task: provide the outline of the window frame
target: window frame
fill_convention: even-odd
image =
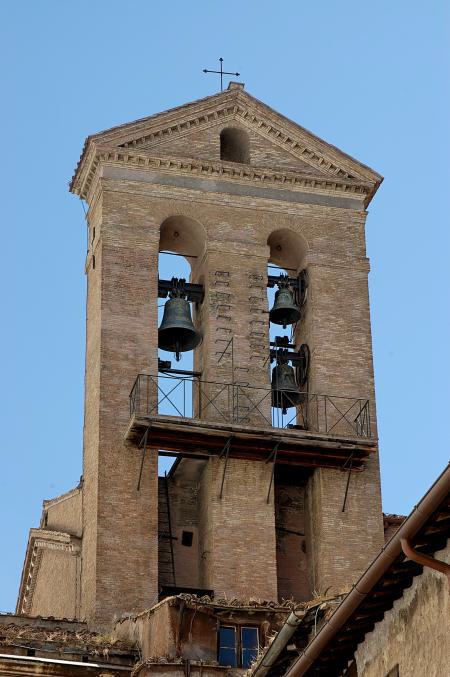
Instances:
[[[225,665],[224,663],[220,663],[220,655],[221,649],[234,650],[235,654],[235,658],[236,666],[230,666],[234,669],[248,669],[243,667],[244,651],[249,649],[244,648],[242,638],[243,630],[247,629],[256,631],[256,638],[257,642],[256,646],[258,652],[260,645],[260,628],[256,625],[247,625],[241,624],[234,625],[225,623],[219,625],[217,636],[217,659],[220,665]],[[234,631],[235,647],[230,647],[222,646],[221,643],[220,632],[222,628],[230,629]]]
[[[258,654],[260,643],[259,630],[259,626],[253,626],[241,625],[239,634],[240,644],[240,664],[243,668],[243,660],[244,650],[250,651],[250,649],[244,649],[242,638],[242,633],[244,629],[252,630],[256,630],[256,655]],[[242,669],[248,669],[248,665],[247,668]]]
[[[235,665],[230,666],[233,669],[239,667],[239,663],[238,659],[239,655],[238,648],[239,636],[237,632],[237,626],[230,625],[220,624],[217,634],[217,657],[219,665],[225,665],[220,662],[220,655],[222,648],[228,650],[234,650],[235,658]],[[235,644],[234,648],[232,647],[222,646],[221,641],[221,629],[226,629],[233,630],[234,634],[234,638]],[[225,664],[229,665],[229,663]]]

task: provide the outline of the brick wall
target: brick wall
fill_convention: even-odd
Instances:
[[[210,458],[202,476],[201,485],[201,505],[202,517],[200,531],[201,587],[213,589],[216,596],[235,597],[243,599],[250,597],[271,600],[277,600],[275,521],[273,498],[267,504],[266,497],[270,479],[271,467],[262,462],[252,462],[232,459],[228,461],[221,500],[220,496],[223,474],[224,460]]]
[[[288,170],[300,171],[310,174],[316,173],[312,167],[288,152],[274,145],[245,125],[239,122],[230,120],[230,122],[211,126],[209,129],[194,131],[187,136],[158,143],[154,142],[146,147],[146,152],[152,155],[160,156],[185,157],[203,159],[216,162],[220,160],[220,134],[223,129],[230,127],[241,129],[247,133],[250,144],[250,164],[261,167],[276,168],[282,168]]]
[[[307,541],[306,535],[305,512],[305,486],[295,486],[277,483],[275,485],[276,533],[276,543],[278,594],[279,599],[293,599],[297,601],[304,601],[313,598],[311,587],[310,576],[308,565],[309,549],[312,543]]]
[[[375,417],[364,230],[364,210],[338,207],[332,197],[322,196],[322,206],[307,197],[291,200],[288,193],[269,191],[261,196],[228,193],[227,183],[215,178],[204,191],[208,180],[199,179],[195,187],[182,179],[169,186],[163,173],[114,169],[113,173],[103,170],[96,206],[90,214],[91,227],[96,223],[95,268],[91,257],[88,268],[88,319],[84,469],[85,477],[83,519],[83,600],[87,617],[111,618],[113,614],[145,608],[155,599],[157,580],[157,482],[155,457],[146,459],[141,492],[136,491],[141,454],[122,442],[128,419],[128,394],[138,372],[156,372],[157,321],[156,316],[157,263],[160,224],[175,214],[199,221],[206,233],[206,244],[194,267],[193,279],[205,284],[205,300],[198,312],[204,335],[202,346],[196,351],[195,364],[205,379],[225,383],[232,379],[230,356],[218,362],[224,345],[233,336],[234,379],[257,387],[269,387],[269,370],[263,366],[269,349],[265,278],[269,255],[268,238],[274,230],[285,228],[301,236],[309,247],[306,260],[311,279],[305,320],[300,326],[297,341],[307,340],[312,350],[310,391],[371,398],[372,420],[375,431]],[[200,585],[214,588],[217,594],[277,598],[275,515],[273,501],[265,502],[272,467],[263,463],[229,460],[222,501],[218,498],[224,461],[210,460],[200,480],[199,553]],[[337,471],[316,471],[307,488],[306,499],[309,580],[314,590],[347,587],[383,542],[378,463],[375,456],[364,473],[352,476],[346,511],[341,510],[347,474]],[[291,159],[261,137],[252,138],[252,162],[277,162],[281,169]],[[189,137],[189,152],[218,152],[218,127],[211,127],[199,138]],[[236,413],[241,421],[259,423],[262,415],[242,400]],[[183,153],[182,145],[172,144],[170,153]]]
[[[98,244],[95,250],[95,269],[90,262],[88,273],[88,329],[86,367],[86,409],[84,454],[83,595],[83,610],[88,619],[108,620],[117,612],[141,610],[154,602],[157,594],[157,461],[155,453],[147,452],[140,492],[137,488],[141,456],[137,449],[127,447],[123,438],[129,415],[128,396],[135,377],[157,361],[150,346],[155,345],[157,324],[155,298],[157,286],[157,234],[151,234],[133,219],[133,211],[130,205],[124,210],[120,195],[108,193],[103,198],[101,223],[96,228]]]
[[[172,546],[176,585],[197,588],[199,587],[199,558],[198,545],[199,541],[198,524],[199,520],[198,481],[194,479],[186,479],[178,476],[182,473],[175,473],[174,477],[169,477],[166,488],[166,478],[159,478],[159,579],[160,585],[174,585],[173,573],[172,552],[170,546],[170,539],[168,515],[168,504],[169,506],[172,530]],[[192,545],[183,545],[183,531],[192,534]],[[169,505],[167,500],[167,489],[169,495]],[[190,462],[185,460],[185,464]]]

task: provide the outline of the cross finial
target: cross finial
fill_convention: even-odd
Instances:
[[[237,72],[229,72],[223,71],[223,58],[221,57],[219,58],[220,66],[220,70],[213,70],[203,69],[204,74],[205,73],[215,73],[220,75],[220,83],[221,91],[223,91],[223,75],[231,75],[238,76],[241,74]]]

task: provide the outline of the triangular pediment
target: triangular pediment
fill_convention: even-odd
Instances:
[[[372,170],[283,116],[236,85],[232,89],[140,120],[122,125],[89,137],[71,187],[74,192],[80,192],[80,186],[76,184],[82,171],[83,161],[89,151],[96,147],[124,150],[150,156],[193,159],[212,163],[220,161],[220,133],[226,126],[238,127],[247,133],[250,143],[250,166],[281,172],[296,172],[303,175],[342,180],[359,181],[373,185],[372,195],[383,178]]]
[[[188,158],[210,162],[220,161],[220,134],[224,127],[231,127],[244,130],[248,136],[251,156],[250,164],[257,167],[266,167],[271,169],[300,172],[310,174],[326,174],[323,170],[315,167],[298,157],[282,144],[278,145],[271,140],[265,137],[257,130],[234,111],[214,121],[196,126],[192,126],[182,131],[172,132],[168,138],[163,135],[151,134],[149,139],[140,138],[125,142],[119,147],[134,149],[155,156],[167,157]]]

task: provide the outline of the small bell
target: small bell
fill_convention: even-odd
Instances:
[[[284,415],[288,408],[295,407],[303,401],[303,395],[299,390],[298,386],[295,379],[295,372],[293,367],[285,363],[279,363],[272,369],[271,386],[271,398],[273,407],[281,408]]]
[[[163,350],[175,353],[177,361],[180,359],[180,353],[189,351],[194,349],[202,342],[202,336],[194,327],[191,316],[190,305],[188,301],[178,295],[173,294],[165,304],[163,318],[160,326],[158,330],[158,347]]]
[[[284,329],[288,324],[295,324],[300,318],[300,311],[298,307],[295,303],[292,291],[287,286],[283,285],[276,291],[273,306],[269,313],[270,321],[275,324],[282,325]]]

